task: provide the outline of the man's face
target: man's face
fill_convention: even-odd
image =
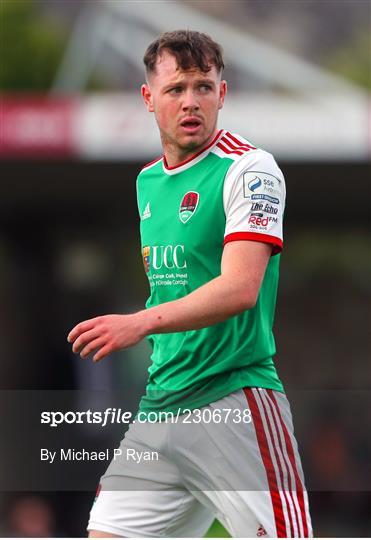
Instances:
[[[161,136],[163,146],[165,151],[169,149],[183,157],[203,146],[213,137],[216,130],[218,111],[222,108],[226,91],[226,82],[222,80],[214,65],[207,74],[194,67],[185,71],[178,68],[175,57],[165,50],[158,59],[155,72],[150,74],[148,84],[142,85],[142,95],[149,112],[154,112]]]

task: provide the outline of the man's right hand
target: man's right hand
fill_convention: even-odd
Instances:
[[[143,311],[138,313],[127,315],[113,314],[101,316],[84,321],[78,324],[72,329],[67,338],[68,342],[73,344],[72,349],[74,353],[79,353],[82,359],[95,352],[92,361],[97,362],[113,352],[133,346],[142,340],[145,336],[143,315]]]

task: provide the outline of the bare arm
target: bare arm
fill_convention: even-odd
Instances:
[[[223,321],[254,306],[271,252],[271,245],[252,241],[234,241],[226,244],[221,261],[221,275],[180,299],[158,305],[152,308],[128,315],[108,315],[94,318],[78,324],[69,334],[68,341],[73,344],[73,351],[84,357],[95,351],[93,360],[98,361],[112,352],[135,345],[149,334],[177,332],[203,328]]]

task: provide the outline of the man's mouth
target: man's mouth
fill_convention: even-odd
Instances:
[[[197,130],[201,125],[201,121],[197,118],[186,118],[180,123],[181,127],[185,129],[186,131],[191,132]]]
[[[193,128],[197,127],[201,125],[201,121],[196,118],[187,118],[184,120],[179,124],[183,127],[188,128]]]

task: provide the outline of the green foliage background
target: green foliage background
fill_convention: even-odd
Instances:
[[[40,6],[31,0],[0,0],[0,85],[1,91],[44,91],[50,88],[63,53],[67,37],[65,31],[57,21],[42,14]]]
[[[363,31],[354,35],[352,39],[342,47],[334,52],[325,62],[325,67],[363,87],[371,90],[371,27],[368,32]]]

